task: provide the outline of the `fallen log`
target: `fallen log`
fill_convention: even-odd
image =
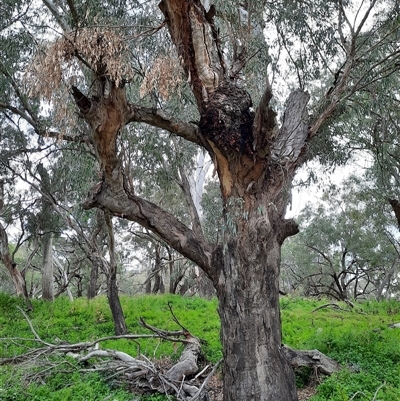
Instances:
[[[283,344],[282,348],[286,357],[294,369],[304,367],[310,367],[314,368],[316,374],[332,375],[334,373],[340,370],[340,365],[334,360],[328,357],[319,351],[317,350],[296,350],[289,347]]]

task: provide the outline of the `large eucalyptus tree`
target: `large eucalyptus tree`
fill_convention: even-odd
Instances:
[[[281,247],[284,239],[299,232],[295,222],[285,218],[291,183],[297,169],[307,160],[309,145],[314,136],[328,134],[327,122],[341,113],[354,94],[380,84],[385,77],[398,70],[399,12],[396,1],[277,1],[221,1],[212,6],[199,0],[163,0],[159,3],[141,1],[108,3],[42,0],[53,17],[49,25],[60,34],[53,43],[42,48],[32,63],[28,77],[31,93],[53,99],[59,107],[58,121],[36,127],[37,134],[53,135],[58,127],[60,138],[73,139],[74,133],[70,126],[73,114],[68,108],[66,86],[70,89],[80,115],[88,124],[91,131],[80,138],[93,146],[100,165],[100,174],[85,203],[87,208],[101,208],[111,215],[136,222],[158,235],[163,241],[199,266],[212,281],[218,296],[224,359],[224,400],[297,400],[294,375],[282,351],[278,285]],[[207,240],[200,225],[195,222],[189,227],[172,214],[146,199],[132,176],[121,135],[132,134],[147,127],[148,137],[169,134],[207,151],[213,160],[221,191],[224,225],[221,237],[215,243]],[[16,104],[0,104],[7,111],[30,115],[26,101],[23,96]],[[284,106],[279,104],[280,97],[273,97],[273,90],[287,98]],[[145,163],[147,155],[142,153],[137,163]],[[38,19],[49,14],[43,13],[32,17]],[[49,39],[37,33],[37,38]]]

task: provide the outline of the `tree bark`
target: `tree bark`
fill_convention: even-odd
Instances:
[[[217,289],[221,322],[221,334],[224,356],[224,400],[297,400],[294,373],[281,348],[281,328],[279,302],[279,278],[281,238],[279,234],[283,226],[279,227],[275,206],[265,197],[245,196],[233,202],[231,197],[225,206],[225,230],[224,247],[221,257],[223,267],[217,281],[213,283]]]
[[[99,258],[95,257],[96,258],[90,258],[91,265],[89,283],[87,294],[88,299],[92,299],[97,295],[99,271],[100,267],[99,263]],[[104,216],[102,210],[96,210],[95,215],[95,225],[92,233],[90,237],[89,243],[92,251],[92,253],[96,253],[97,246],[96,242],[99,236],[102,232],[102,228],[104,227]]]
[[[17,296],[23,296],[28,303],[28,307],[32,308],[29,298],[26,283],[25,278],[18,269],[9,251],[9,247],[8,236],[4,227],[0,222],[0,259],[7,269],[13,281]],[[0,212],[4,206],[4,182],[0,179]]]
[[[54,297],[53,261],[52,250],[52,233],[47,233],[43,235],[42,253],[43,251],[42,260],[42,298],[46,300],[53,301]]]
[[[117,264],[115,256],[115,245],[113,227],[111,217],[107,214],[104,215],[108,230],[109,242],[109,252],[110,256],[109,271],[107,277],[107,296],[110,308],[112,313],[115,331],[115,335],[122,335],[127,333],[127,329],[125,319],[120,301],[118,288],[117,281]]]
[[[6,232],[2,224],[0,222],[0,259],[7,269],[13,281],[17,296],[23,296],[27,301],[28,297],[28,294],[25,279],[24,277],[18,269],[16,265],[13,261],[9,251],[8,237]]]
[[[91,265],[90,273],[89,284],[87,292],[87,298],[89,299],[93,299],[97,294],[97,286],[99,271],[99,267],[95,261],[91,261],[92,267]]]

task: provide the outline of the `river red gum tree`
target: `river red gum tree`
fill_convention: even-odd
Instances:
[[[294,374],[281,348],[281,330],[278,284],[281,246],[285,238],[298,232],[297,224],[284,217],[291,183],[296,170],[304,161],[307,144],[335,108],[346,82],[351,63],[351,46],[348,50],[348,59],[324,109],[311,120],[307,113],[308,93],[298,88],[289,95],[280,127],[277,122],[276,113],[271,107],[272,89],[267,82],[260,104],[253,106],[251,96],[239,82],[236,69],[240,59],[228,69],[220,48],[217,28],[199,0],[162,0],[159,6],[165,17],[165,22],[192,90],[200,116],[200,122],[196,124],[176,120],[160,109],[151,109],[127,102],[125,86],[106,74],[107,68],[99,62],[95,71],[101,91],[94,96],[82,93],[77,87],[73,88],[74,99],[81,113],[92,129],[93,141],[102,170],[102,180],[92,190],[85,204],[87,208],[98,207],[118,217],[134,221],[151,230],[176,250],[202,268],[214,284],[218,298],[224,361],[224,400],[271,400],[297,400]],[[124,176],[122,163],[118,156],[117,139],[121,129],[126,125],[133,122],[148,124],[168,131],[206,149],[212,157],[219,180],[223,202],[224,224],[223,239],[219,245],[207,241],[200,230],[190,228],[156,205],[136,195]]]

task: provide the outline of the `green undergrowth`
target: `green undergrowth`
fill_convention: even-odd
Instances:
[[[340,363],[343,368],[340,372],[322,381],[317,390],[317,395],[313,396],[309,401],[400,401],[400,328],[390,328],[392,324],[400,322],[400,303],[396,301],[374,302],[365,302],[361,304],[357,304],[351,309],[346,305],[338,303],[339,309],[332,305],[321,309],[314,310],[330,302],[284,298],[281,302],[283,327],[283,342],[291,346],[300,349],[317,349]]]
[[[340,304],[340,309],[330,306],[315,310],[328,302],[297,298],[283,297],[281,301],[283,332],[283,343],[298,349],[317,349],[338,361],[344,367],[339,373],[327,378],[318,377],[311,380],[320,382],[316,394],[310,401],[373,401],[400,401],[400,329],[389,328],[391,324],[400,322],[400,303],[395,301],[385,302],[369,302],[358,304],[351,311],[348,306]],[[84,374],[79,372],[73,360],[57,358],[58,367],[49,372],[35,376],[36,368],[33,364],[28,376],[26,367],[0,366],[0,401],[49,400],[122,401],[135,399],[129,392],[98,374]],[[182,325],[204,341],[203,348],[205,362],[216,363],[222,355],[219,337],[219,323],[216,300],[206,300],[196,297],[182,297],[170,295],[157,296],[121,297],[129,333],[149,333],[139,323],[140,316],[149,324],[165,330],[179,330],[171,315],[169,304]],[[27,313],[34,328],[42,340],[52,343],[63,341],[74,343],[113,335],[114,328],[106,297],[100,297],[89,301],[83,298],[71,302],[66,298],[58,298],[53,303],[37,300],[33,301],[34,310]],[[11,357],[27,351],[29,347],[38,347],[28,322],[18,308],[24,309],[23,301],[0,293],[0,351],[0,357]],[[103,349],[115,349],[136,356],[140,353],[155,359],[170,358],[176,361],[182,348],[168,342],[148,339],[139,342],[126,340],[111,340],[100,343]],[[307,385],[313,372],[309,370],[297,371],[297,383],[299,387]],[[149,401],[160,401],[165,399],[157,395],[141,399]],[[4,338],[25,338],[33,341],[11,341]]]

